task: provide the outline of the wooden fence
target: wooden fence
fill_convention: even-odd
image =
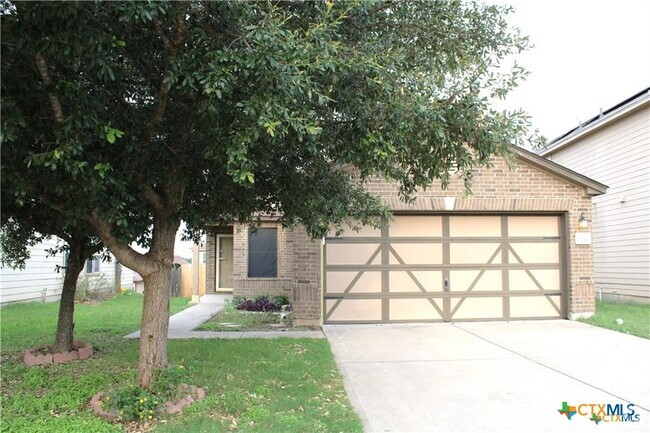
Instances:
[[[183,297],[191,297],[193,293],[194,269],[192,264],[185,264],[181,266],[181,273],[180,296]],[[206,263],[199,263],[199,295],[204,295],[206,291]]]

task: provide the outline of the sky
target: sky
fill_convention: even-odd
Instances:
[[[535,47],[517,58],[517,62],[525,67],[530,73],[526,81],[511,93],[504,103],[504,108],[513,109],[522,108],[532,116],[533,127],[538,129],[549,141],[559,136],[599,113],[601,108],[605,110],[650,86],[650,0],[632,0],[543,0],[490,0],[486,2],[512,5],[516,10],[508,20],[530,38]],[[191,242],[180,242],[180,229],[176,245],[176,254],[191,258]]]
[[[517,10],[508,20],[530,38],[535,47],[518,57],[517,61],[530,72],[529,78],[506,99],[506,107],[512,109],[521,107],[532,116],[533,125],[550,141],[599,113],[601,108],[605,110],[650,86],[650,1],[634,0],[543,0],[487,0],[488,3],[510,4]]]

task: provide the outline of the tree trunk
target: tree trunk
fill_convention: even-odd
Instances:
[[[143,275],[144,285],[144,301],[141,325],[139,360],[138,373],[138,382],[141,388],[151,389],[155,371],[165,367],[167,363],[167,336],[169,324],[169,308],[171,269],[173,261],[175,235],[179,224],[161,224],[165,227],[157,226],[154,230],[161,228],[154,235],[154,241],[148,256],[156,258],[155,270],[148,274]]]
[[[74,314],[74,302],[78,278],[84,266],[86,258],[84,251],[83,245],[77,242],[71,242],[69,245],[69,252],[63,285],[59,309],[56,335],[53,349],[54,353],[68,352],[72,350],[74,330],[74,324],[73,320]]]
[[[145,389],[150,389],[155,370],[166,367],[167,361],[167,336],[169,320],[169,295],[171,271],[171,267],[164,267],[147,276],[143,277],[145,287],[144,292],[144,301],[141,325],[139,361],[138,372],[138,381],[140,386]]]
[[[150,248],[146,254],[139,253],[115,237],[110,222],[100,216],[96,216],[90,221],[105,246],[116,256],[119,261],[140,274],[144,281],[144,300],[140,331],[140,348],[137,380],[140,387],[151,390],[156,370],[166,367],[167,361],[167,334],[169,326],[169,304],[171,271],[173,263],[175,236],[181,221],[177,218],[183,191],[182,186],[175,185],[174,188],[163,188],[163,196],[150,188],[143,187],[145,197],[153,209],[153,227]]]

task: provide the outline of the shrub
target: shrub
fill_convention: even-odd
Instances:
[[[154,419],[159,413],[157,409],[162,408],[167,401],[174,401],[182,397],[180,385],[187,382],[188,373],[183,365],[179,365],[159,370],[156,373],[154,384],[151,391],[145,390],[133,385],[117,389],[110,392],[104,397],[103,403],[104,407],[117,411],[122,419],[129,421],[134,420],[145,422]]]
[[[242,303],[246,301],[246,298],[240,295],[236,295],[238,296],[235,296],[231,299],[226,301],[226,302],[235,306],[236,309],[241,303]]]
[[[75,296],[75,300],[78,302],[85,302],[93,300],[96,301],[105,300],[114,296],[114,291],[113,286],[105,275],[102,274],[98,276],[88,277],[86,274],[79,278],[76,289]]]
[[[263,294],[257,294],[259,295],[255,295],[252,299],[255,301],[263,301],[270,298],[268,297],[270,296]]]
[[[158,397],[151,392],[135,386],[130,384],[130,386],[118,389],[109,393],[104,398],[104,406],[117,411],[122,419],[129,420],[136,420],[144,422],[153,419],[156,415],[156,409],[164,404]]]
[[[158,396],[166,400],[173,400],[177,397],[179,386],[184,383],[187,383],[188,373],[184,365],[177,366],[173,366],[163,369],[158,370],[156,373],[154,384],[152,391]]]
[[[289,305],[290,303],[289,298],[285,295],[276,295],[271,297],[272,302],[282,306],[283,305]]]
[[[276,303],[269,299],[268,295],[260,295],[253,299],[249,299],[239,304],[236,308],[240,310],[258,312],[276,312],[281,310],[281,305]]]

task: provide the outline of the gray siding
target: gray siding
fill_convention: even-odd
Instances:
[[[48,257],[46,250],[57,245],[57,237],[30,248],[30,259],[26,261],[26,266],[23,270],[0,267],[0,303],[5,304],[14,302],[35,301],[49,302],[59,300],[62,289],[64,273],[56,271],[57,266],[63,266],[63,254],[58,254],[53,257]],[[100,266],[100,273],[87,276],[91,278],[97,278],[102,277],[112,285],[115,281],[115,258],[110,262],[102,262]],[[133,288],[133,272],[122,265],[121,282],[121,287],[128,288]],[[85,270],[81,273],[80,278],[86,275]]]
[[[63,266],[63,257],[59,253],[54,257],[47,257],[46,249],[55,247],[57,243],[56,239],[52,239],[30,249],[31,257],[27,260],[25,269],[21,270],[2,267],[0,271],[0,300],[1,304],[20,301],[53,301],[59,299],[63,281],[63,272],[56,273],[56,265]]]
[[[593,236],[595,279],[596,288],[604,292],[633,297],[650,297],[650,104],[646,103],[639,109],[603,126],[550,154],[547,158],[609,186],[607,194],[593,198]]]

